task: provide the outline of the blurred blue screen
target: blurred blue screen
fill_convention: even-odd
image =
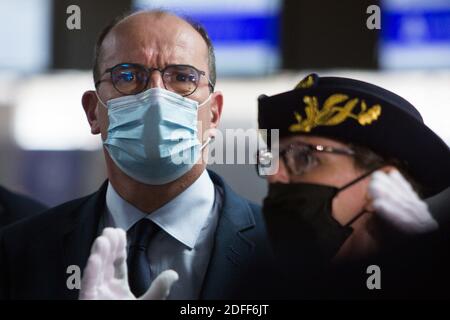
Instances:
[[[379,50],[380,66],[384,68],[450,68],[450,0],[382,0],[381,37]]]
[[[247,1],[237,0],[212,1],[205,0],[134,0],[134,9],[156,8],[169,10],[182,16],[186,16],[197,22],[201,23],[207,30],[213,42],[216,52],[217,71],[222,76],[226,75],[233,76],[259,76],[275,72],[280,67],[280,26],[281,0],[251,0]]]

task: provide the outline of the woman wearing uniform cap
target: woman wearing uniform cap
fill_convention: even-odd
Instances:
[[[392,258],[400,251],[406,255],[410,252],[404,249],[411,239],[422,239],[437,230],[438,226],[421,197],[432,196],[450,186],[450,152],[448,146],[424,124],[421,115],[409,102],[394,93],[374,85],[353,79],[333,77],[322,77],[312,74],[300,82],[294,90],[268,97],[259,97],[259,129],[279,129],[280,142],[271,141],[269,150],[263,150],[258,154],[259,163],[258,172],[264,176],[268,159],[279,169],[266,176],[269,183],[269,192],[264,201],[263,211],[275,253],[292,270],[297,270],[301,279],[316,283],[315,279],[326,279],[325,288],[332,285],[319,266],[340,265],[345,272],[331,274],[343,276],[338,286],[345,284],[351,292],[353,286],[367,290],[365,269],[361,270],[361,262],[379,262],[391,267],[386,271],[397,283],[386,285],[399,295],[398,286],[404,285],[397,271],[388,273],[400,265]],[[343,291],[334,286],[335,294],[341,295]],[[348,272],[362,272],[356,275]],[[318,278],[310,277],[314,273]]]

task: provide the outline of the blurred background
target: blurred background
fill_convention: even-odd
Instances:
[[[119,0],[0,0],[0,38],[2,42],[0,53],[0,184],[29,195],[49,205],[54,205],[95,191],[105,178],[100,136],[92,136],[81,105],[82,92],[94,88],[91,73],[94,43],[99,32],[113,18],[128,11],[146,8],[162,8],[187,16],[203,24],[209,32],[215,45],[218,71],[217,89],[224,92],[225,104],[221,128],[257,128],[257,97],[263,93],[268,95],[288,90],[311,71],[324,75],[346,76],[374,83],[396,92],[414,104],[422,114],[426,123],[450,146],[450,0],[317,0],[313,1],[301,0]],[[257,177],[253,165],[213,165],[212,169],[222,174],[238,193],[260,203],[266,191],[265,182]],[[367,13],[367,7],[377,5],[381,10],[381,29],[368,29],[367,21],[373,12]],[[80,8],[80,29],[68,29],[67,21],[74,11],[67,11],[72,4]],[[432,207],[450,199],[450,189],[430,201]],[[441,206],[440,212],[449,211],[448,207]]]

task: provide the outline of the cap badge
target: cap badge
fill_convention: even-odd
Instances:
[[[373,105],[372,107],[368,108],[366,102],[357,98],[350,99],[347,95],[341,94],[334,94],[329,97],[325,101],[322,108],[320,108],[317,97],[311,96],[304,96],[303,101],[306,105],[305,110],[305,118],[298,112],[294,112],[296,123],[290,125],[289,130],[291,132],[309,132],[314,128],[320,126],[335,126],[345,121],[350,118],[356,120],[361,126],[369,125],[378,119],[381,113],[382,107],[378,104]],[[354,112],[354,110],[359,104],[360,108],[359,112]]]

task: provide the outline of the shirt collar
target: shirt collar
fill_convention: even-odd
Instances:
[[[138,221],[144,218],[150,219],[168,234],[191,249],[193,249],[212,209],[214,204],[214,185],[205,169],[198,179],[190,186],[176,197],[160,208],[150,214],[147,214],[126,201],[118,194],[109,182],[106,197],[106,207],[114,223],[115,227],[119,227],[127,231]]]

